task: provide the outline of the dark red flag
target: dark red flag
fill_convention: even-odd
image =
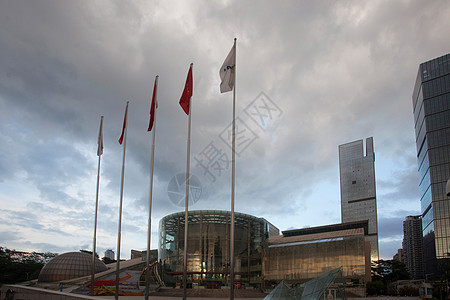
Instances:
[[[191,63],[187,77],[185,86],[181,97],[179,102],[181,107],[188,116],[189,112],[190,100],[193,94],[193,80],[192,69],[192,65]]]
[[[119,139],[119,144],[122,144],[127,124],[127,115],[128,105],[128,101],[127,103],[124,117],[123,126],[123,127],[121,135]]]
[[[156,76],[154,86],[152,99],[150,111],[150,119],[148,128],[148,132],[152,130],[155,118],[155,111],[158,106],[157,99],[156,101],[157,89],[157,82],[158,76]]]

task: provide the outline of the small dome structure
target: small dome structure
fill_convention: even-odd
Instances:
[[[39,282],[50,282],[61,281],[86,276],[91,274],[92,255],[82,252],[69,252],[57,256],[45,265],[40,272],[38,279]],[[105,271],[109,268],[96,257],[95,262],[95,273]]]

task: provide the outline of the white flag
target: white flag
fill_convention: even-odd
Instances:
[[[235,75],[235,63],[236,59],[235,54],[235,46],[234,44],[231,50],[225,60],[219,72],[219,73],[221,80],[220,89],[221,93],[232,91],[234,87]]]

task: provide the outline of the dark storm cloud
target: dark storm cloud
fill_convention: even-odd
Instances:
[[[379,217],[378,222],[378,227],[379,237],[382,238],[391,238],[401,236],[403,236],[403,222],[406,217],[406,216],[411,214],[411,212],[405,211],[400,211],[396,217]]]
[[[414,167],[406,170],[397,171],[393,173],[392,179],[388,181],[380,180],[377,181],[378,189],[381,190],[387,190],[387,192],[380,193],[380,197],[388,199],[394,199],[398,201],[403,200],[411,201],[413,200],[419,202],[418,184],[418,180],[419,180],[417,172],[415,172],[417,168]]]
[[[378,219],[378,230],[379,238],[380,258],[387,259],[391,259],[393,255],[397,253],[397,249],[402,248],[403,232],[403,221],[407,218],[405,216],[420,215],[420,211],[415,210],[398,209],[394,211],[390,211],[391,216],[384,216],[379,214]]]

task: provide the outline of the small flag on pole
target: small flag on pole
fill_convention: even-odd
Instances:
[[[182,108],[187,115],[189,115],[190,98],[192,97],[193,93],[193,82],[192,67],[192,63],[191,65],[188,72],[188,73],[184,89],[181,97],[179,103]]]
[[[220,89],[221,93],[232,91],[233,87],[234,87],[235,75],[235,63],[236,59],[235,54],[235,45],[233,45],[233,46],[225,60],[219,72],[219,73],[221,80]]]
[[[119,141],[119,144],[122,144],[124,136],[125,131],[127,126],[127,116],[128,104],[127,104],[124,117],[123,126],[122,132],[120,137],[118,141]]]
[[[100,156],[103,154],[103,137],[102,132],[103,116],[101,116],[101,120],[100,125],[98,139],[98,146],[97,155]]]
[[[152,99],[150,111],[150,119],[148,128],[148,132],[152,130],[155,118],[155,111],[158,106],[157,99],[156,100],[157,90],[157,80],[158,76],[156,76],[154,84],[153,94]]]

